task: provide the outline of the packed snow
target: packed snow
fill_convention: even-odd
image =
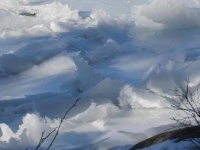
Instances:
[[[169,89],[174,89],[179,85],[184,85],[185,79],[190,78],[190,87],[194,89],[199,86],[200,78],[200,46],[199,42],[200,36],[200,0],[194,0],[103,0],[5,0],[0,2],[0,101],[0,150],[35,149],[43,131],[46,135],[59,125],[60,119],[75,101],[76,99],[81,98],[76,107],[71,110],[62,124],[59,135],[51,148],[56,150],[61,149],[71,150],[80,149],[103,150],[110,149],[114,150],[121,149],[127,149],[138,142],[171,128],[172,122],[171,118],[177,113],[169,109],[174,99],[174,92]],[[51,140],[51,135],[40,148],[45,149]],[[170,145],[172,141],[166,141],[162,146]]]

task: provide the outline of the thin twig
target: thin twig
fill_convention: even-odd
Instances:
[[[61,119],[59,125],[53,138],[50,144],[47,149],[48,150],[50,149],[53,143],[58,135],[59,131],[64,120],[69,112],[70,111],[75,107],[77,103],[80,99],[79,97],[72,106],[66,111],[64,115]]]
[[[35,150],[39,150],[38,149],[49,136],[56,131],[57,127],[55,128],[45,137],[43,137],[45,132],[42,132],[42,134],[39,142]]]
[[[56,132],[52,140],[47,149],[48,150],[49,150],[56,138],[58,134],[62,124],[68,113],[75,107],[77,103],[80,99],[79,97],[73,104],[65,113],[64,115],[61,119],[58,127],[54,128],[51,132],[44,137],[45,132],[42,132],[39,142],[35,150],[38,150],[41,146],[45,140],[47,140],[50,136],[51,135],[55,132]]]

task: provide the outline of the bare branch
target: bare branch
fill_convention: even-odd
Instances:
[[[55,135],[54,135],[52,140],[49,145],[47,149],[48,150],[50,149],[59,133],[59,131],[63,122],[67,115],[76,105],[80,99],[79,97],[73,104],[65,113],[63,117],[61,119],[59,123],[58,127],[54,128],[51,132],[44,137],[45,132],[42,132],[39,142],[35,150],[38,150],[41,146],[45,140],[46,140],[55,132],[56,132]]]
[[[49,136],[56,131],[57,127],[55,128],[48,134],[44,137],[43,137],[45,132],[42,132],[42,134],[39,142],[35,150],[39,150],[38,149]]]
[[[77,103],[80,99],[79,97],[72,106],[66,111],[64,115],[61,119],[58,127],[56,131],[56,133],[53,138],[50,144],[47,149],[48,150],[50,149],[53,143],[58,135],[59,131],[64,120],[69,112],[75,107]]]
[[[194,95],[189,86],[189,83],[190,81],[189,78],[185,79],[186,85],[185,89],[183,86],[179,85],[179,87],[175,89],[174,90],[174,95],[178,98],[175,100],[174,98],[174,102],[171,106],[171,109],[176,110],[178,110],[184,113],[183,115],[178,115],[177,113],[176,117],[170,118],[174,121],[180,125],[175,126],[177,127],[180,128],[188,128],[193,129],[190,127],[195,127],[199,128],[199,132],[197,133],[196,131],[188,130],[187,134],[190,138],[186,140],[189,141],[197,148],[200,149],[200,139],[196,136],[200,137],[200,97],[200,93],[198,93],[197,98],[197,100],[194,96]],[[198,92],[200,90],[198,89],[194,92]]]

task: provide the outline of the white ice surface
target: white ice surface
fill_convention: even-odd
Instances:
[[[0,149],[4,150],[29,149],[34,149],[43,131],[47,134],[58,125],[59,119],[78,97],[82,98],[69,114],[63,124],[58,138],[51,149],[79,149],[84,150],[127,149],[136,143],[158,133],[165,131],[172,122],[170,118],[176,113],[169,108],[174,96],[171,90],[180,84],[184,83],[185,78],[189,77],[191,82],[189,86],[194,89],[198,86],[200,81],[199,73],[200,46],[199,42],[200,34],[200,23],[199,19],[200,9],[200,2],[196,0],[189,1],[185,0],[99,0],[88,0],[84,1],[78,0],[6,0],[0,2],[0,112]],[[166,141],[161,147],[168,145],[172,141]],[[50,139],[43,144],[44,150]]]

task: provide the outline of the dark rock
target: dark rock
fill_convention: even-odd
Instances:
[[[36,13],[34,11],[33,13],[27,12],[23,12],[19,13],[19,15],[24,16],[35,17],[36,15]]]
[[[175,140],[175,142],[183,141],[188,139],[195,138],[200,138],[200,126],[193,126],[195,127],[191,127],[179,129],[175,130],[162,133],[154,136],[141,142],[140,142],[132,147],[130,150],[135,150],[140,149],[151,146],[157,144],[161,143],[167,140]]]

